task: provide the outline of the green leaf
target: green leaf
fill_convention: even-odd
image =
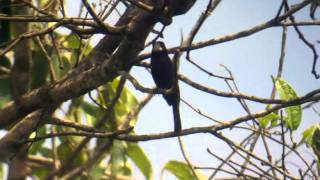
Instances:
[[[73,66],[73,62],[75,58],[74,59],[72,55],[71,57],[65,53],[61,55],[61,60],[60,62],[59,58],[57,54],[53,54],[51,58],[52,58],[52,62],[54,69],[53,67],[56,77],[56,78],[60,79],[61,78],[68,73]]]
[[[126,162],[124,165],[123,170],[123,174],[126,176],[131,176],[132,174],[132,169],[129,163],[130,162]]]
[[[132,110],[138,103],[138,101],[132,92],[127,88],[123,88],[123,89],[119,98],[119,99],[115,105],[113,111],[114,117],[115,115],[114,121],[108,121],[109,123],[113,122],[115,124],[109,124],[116,127],[123,123],[124,123],[125,118]],[[116,96],[118,85],[119,87],[120,78],[117,78],[111,82],[104,85],[99,88],[97,101],[103,105],[105,106],[109,106],[112,101]],[[136,116],[131,118],[130,123],[131,126],[135,124],[137,120]]]
[[[2,93],[3,91],[2,92],[1,89],[6,88],[9,88],[9,80],[6,80],[0,79],[0,87],[3,87],[1,88],[0,88],[0,108],[1,108],[10,101],[11,97],[10,94],[5,93],[5,95],[2,95],[1,91]]]
[[[287,115],[284,119],[285,125],[291,130],[296,130],[299,126],[301,122],[302,116],[302,110],[301,105],[296,105],[298,106],[293,106],[285,108],[286,115]],[[277,79],[275,84],[276,88],[280,95],[280,98],[284,100],[290,100],[298,98],[297,94],[294,90],[290,85],[289,83],[282,79]]]
[[[86,44],[85,48],[82,48],[83,52],[84,50],[84,55],[88,55],[92,50],[93,48],[94,47],[89,44]],[[87,41],[87,43],[88,43],[88,42]]]
[[[98,118],[98,120],[101,115],[102,114],[100,114],[102,110],[101,109],[101,108],[94,104],[89,103],[84,101],[85,102],[82,102],[80,106],[81,106],[84,111],[85,112],[92,116]]]
[[[73,151],[72,150],[68,144],[68,143],[69,142],[65,141],[63,142],[59,145],[57,149],[58,155],[62,163],[65,163],[68,159],[70,155],[70,153],[71,155]],[[61,137],[60,139],[62,139]]]
[[[122,94],[122,97],[121,97],[125,103],[130,109],[135,107],[138,103],[138,101],[136,97],[134,95],[128,88],[124,88],[124,90]]]
[[[88,125],[92,126],[96,126],[99,120],[100,121],[102,117],[103,116],[105,111],[99,107],[95,104],[84,101],[83,101],[78,109],[81,108],[84,113],[83,115],[84,115],[87,121],[86,121]]]
[[[275,127],[279,125],[279,123],[280,123],[282,122],[278,120],[281,118],[279,116],[279,119],[275,119],[271,120],[271,124],[270,127]]]
[[[57,149],[59,159],[60,159],[62,163],[65,163],[70,157],[74,151],[77,143],[78,145],[79,143],[80,142],[75,142],[75,139],[71,137],[59,137],[59,139],[61,142]],[[87,154],[84,153],[86,149],[83,149],[78,155],[73,162],[74,162],[74,165],[80,165],[84,163],[87,159]]]
[[[127,108],[126,104],[119,102],[121,103],[118,103],[116,104],[114,110],[115,108],[116,116],[118,117],[117,119],[117,123],[120,124],[121,124],[123,119],[122,118],[126,116],[129,112]]]
[[[80,40],[78,36],[76,35],[71,35],[67,37],[66,42],[65,44],[64,42],[65,47],[74,49],[78,49],[80,45]]]
[[[193,174],[191,170],[187,164],[183,162],[177,161],[171,161],[167,162],[164,168],[166,170],[170,172],[174,175],[180,180],[197,180],[197,179]]]
[[[37,168],[33,170],[33,174],[32,175],[36,177],[38,178],[36,179],[44,179],[49,175],[50,171],[50,170],[43,168]]]
[[[314,151],[314,152],[317,156],[319,160],[320,158],[320,126],[318,125],[313,134],[312,139],[312,147]]]
[[[44,146],[40,147],[38,151],[41,155],[45,157],[52,158],[53,152],[52,154],[52,149],[51,148],[43,147]]]
[[[109,105],[114,97],[115,95],[116,90],[111,86],[111,83],[108,83],[104,85],[99,88],[99,95],[101,99],[99,99],[99,102],[103,104],[104,105]],[[115,79],[114,81],[116,81]]]
[[[42,146],[44,144],[45,140],[40,140],[42,141],[39,141],[32,143],[32,145],[29,151],[31,155],[32,154],[36,154]],[[37,129],[36,136],[42,136],[46,134],[46,129],[45,127],[41,127],[38,131]]]
[[[92,179],[102,179],[102,177],[104,174],[105,169],[98,166],[93,166],[90,171],[89,174],[91,176],[88,176]]]
[[[303,136],[301,142],[304,142],[308,144],[308,145],[312,145],[312,141],[313,135],[315,131],[316,130],[318,125],[313,125],[307,129],[303,132]]]
[[[32,79],[31,84],[31,88],[34,89],[39,87],[45,84],[46,82],[48,72],[49,68],[48,63],[46,60],[45,54],[37,47],[38,48],[34,55],[33,60],[31,71],[31,75]]]
[[[3,163],[0,163],[0,179],[4,179],[3,165]]]
[[[127,143],[128,146],[127,153],[130,159],[133,161],[143,174],[147,180],[151,180],[153,171],[151,163],[147,156],[141,147],[136,143]]]
[[[8,102],[11,98],[10,91],[11,91],[10,84],[10,78],[8,74],[7,77],[1,77],[0,80],[0,108]],[[10,60],[6,56],[2,56],[1,58],[0,56],[0,66],[2,66],[6,68],[10,68]]]
[[[117,140],[114,140],[112,145],[111,152],[111,172],[113,176],[120,175],[128,175],[127,158],[125,155],[126,149],[127,147],[125,142]]]
[[[261,128],[267,128],[270,122],[272,123],[273,122],[276,120],[280,119],[279,118],[278,114],[274,113],[271,113],[267,115],[260,118],[258,118],[259,123]]]

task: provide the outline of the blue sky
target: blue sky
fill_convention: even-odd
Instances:
[[[222,75],[227,75],[218,64],[223,64],[231,70],[242,93],[263,97],[269,97],[272,87],[271,75],[276,75],[280,53],[282,28],[278,27],[265,30],[248,37],[192,51],[191,56],[197,63],[211,72]],[[196,42],[227,35],[256,26],[274,17],[281,1],[277,0],[223,0],[201,29],[194,41]],[[311,73],[312,59],[312,52],[301,41],[293,29],[289,28],[283,77],[293,86],[299,95],[303,95],[309,91],[320,88],[320,80],[316,80]],[[246,114],[236,99],[219,97],[198,91],[181,82],[180,85],[181,97],[203,112],[218,120],[227,121]],[[173,127],[172,110],[163,99],[161,95],[157,95],[142,111],[139,116],[139,120],[135,128],[136,134],[146,134],[172,131]],[[197,166],[216,166],[219,161],[207,153],[206,149],[209,148],[220,156],[226,156],[231,151],[224,143],[211,135],[203,134],[197,134],[183,137],[190,160]],[[155,179],[159,179],[161,170],[166,162],[173,159],[184,161],[179,147],[177,137],[163,140],[156,140],[140,143],[151,160],[153,165]],[[166,28],[163,40],[169,48],[180,44],[180,35],[181,29],[186,37],[200,14],[205,8],[208,1],[198,0],[194,6],[186,15],[175,17],[172,25]],[[209,87],[220,90],[229,91],[223,80],[210,77],[197,69],[185,60],[183,55],[180,64],[180,72],[191,79]],[[200,116],[182,103],[180,108],[183,128],[212,125],[212,122]],[[310,109],[303,113],[303,121],[298,131],[294,133],[295,140],[299,141],[301,132],[312,124],[319,122],[319,117]],[[138,67],[132,69],[132,73],[141,84],[150,87],[154,86],[151,76],[145,69]],[[316,49],[320,51],[319,45],[314,42],[320,39],[320,27],[305,27],[301,28],[307,39],[316,44]],[[240,141],[247,133],[239,130],[233,130],[229,132],[225,131],[225,135],[236,141]],[[68,16],[77,15],[79,0],[67,1]],[[266,105],[256,103],[248,102],[251,112],[263,111]],[[308,7],[298,14],[297,19],[303,20],[308,18]],[[127,83],[140,100],[146,95],[137,91],[131,85]],[[92,41],[95,45],[102,36],[98,34]],[[164,179],[176,179],[171,175],[165,172]],[[143,176],[136,170],[133,175],[139,179]],[[271,146],[272,152],[279,152],[278,146]],[[262,154],[263,150],[259,147],[254,153]],[[295,156],[287,161],[295,163]],[[306,152],[306,158],[311,157],[310,153]],[[289,3],[301,2],[293,0]],[[156,28],[162,28],[158,24]],[[320,65],[316,68],[320,71]],[[315,107],[320,109],[319,105]]]
[[[194,61],[214,73],[224,75],[224,71],[218,64],[224,64],[232,71],[241,92],[262,97],[270,97],[272,86],[271,75],[276,75],[280,53],[282,28],[278,27],[265,30],[248,37],[193,51],[191,55]],[[227,35],[256,26],[274,17],[281,1],[273,0],[258,1],[252,0],[224,0],[212,14],[196,37],[195,42]],[[319,88],[320,82],[311,74],[312,56],[311,50],[302,43],[293,29],[289,27],[286,55],[283,76],[295,89],[300,96],[312,90]],[[221,120],[229,120],[246,114],[236,99],[228,99],[206,94],[194,89],[183,83],[180,83],[181,97],[214,118]],[[157,95],[140,114],[138,123],[135,129],[139,133],[144,134],[168,131],[172,130],[172,112],[160,95]],[[197,166],[214,166],[218,161],[206,152],[207,147],[223,157],[231,151],[224,143],[209,135],[198,134],[183,138],[191,160]],[[141,143],[154,165],[156,180],[159,175],[161,169],[168,160],[175,159],[183,160],[176,137],[171,139],[150,141]],[[207,1],[198,1],[188,14],[174,18],[173,23],[165,30],[164,39],[168,47],[177,46],[180,42],[180,30],[187,35],[200,14],[206,6]],[[180,72],[195,81],[213,88],[221,90],[228,90],[226,85],[222,80],[210,77],[197,69],[185,60],[183,55],[181,61]],[[181,103],[181,114],[184,128],[194,127],[213,124],[212,122],[201,117]],[[303,113],[303,122],[296,134],[296,141],[300,140],[301,131],[320,120],[311,109]],[[151,75],[141,68],[134,68],[133,73],[142,84],[149,86],[153,86]],[[320,27],[306,27],[301,28],[309,40],[314,43],[320,39]],[[233,131],[227,134],[235,140],[240,140],[248,133]],[[256,112],[264,109],[266,105],[248,102],[251,111]],[[308,18],[308,7],[298,14],[297,19],[303,20]],[[166,172],[165,179],[176,179]],[[259,147],[255,152],[263,152]],[[319,51],[319,43],[315,46]],[[137,92],[138,97],[144,96]],[[294,158],[287,161],[295,161]]]

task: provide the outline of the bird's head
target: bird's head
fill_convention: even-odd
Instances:
[[[166,52],[167,50],[165,45],[164,42],[160,41],[156,41],[153,43],[153,47],[152,51],[153,53],[156,52],[164,52],[162,51]]]

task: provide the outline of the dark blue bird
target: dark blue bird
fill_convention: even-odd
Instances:
[[[170,89],[174,85],[175,70],[174,65],[169,56],[168,55],[167,50],[164,43],[160,41],[156,41],[153,45],[151,60],[151,71],[153,79],[158,88],[165,89]],[[165,99],[168,104],[169,105],[173,107],[174,123],[174,128],[175,132],[181,131],[181,123],[179,109],[179,104],[180,100],[179,95],[179,89],[177,85],[175,91],[170,94],[163,94],[164,99]]]

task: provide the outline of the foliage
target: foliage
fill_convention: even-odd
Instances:
[[[301,105],[297,105],[295,106],[291,106],[284,108],[286,113],[286,114],[283,118],[284,123],[287,128],[293,131],[297,129],[299,126],[301,122],[302,118],[302,110]],[[280,78],[275,81],[275,86],[280,95],[280,98],[287,101],[294,100],[298,98],[297,94],[295,91],[288,82],[283,79]],[[279,113],[280,112],[271,112],[271,113],[267,115],[260,118],[259,119],[260,126],[263,128],[267,128],[267,127],[271,128],[276,126],[280,123],[281,117]],[[268,105],[266,109],[269,110],[273,106],[269,105]],[[272,123],[269,125],[270,121]]]
[[[193,127],[177,132],[164,132],[151,134],[137,135],[134,129],[124,134],[95,138],[91,136],[134,128],[138,121],[138,114],[147,101],[140,102],[125,82],[130,81],[137,89],[146,94],[155,92],[141,86],[134,78],[131,69],[142,66],[149,73],[150,66],[149,62],[135,61],[149,59],[148,47],[167,33],[159,30],[156,21],[168,26],[172,21],[171,15],[182,15],[194,4],[193,0],[178,0],[165,2],[162,13],[143,1],[101,1],[97,4],[83,0],[77,17],[72,17],[70,12],[66,12],[66,0],[40,0],[17,3],[9,0],[1,0],[0,6],[0,112],[5,116],[0,122],[10,114],[14,117],[10,125],[3,125],[4,137],[0,137],[0,147],[9,147],[0,149],[0,154],[14,154],[6,159],[10,161],[17,158],[23,143],[28,143],[27,162],[32,171],[32,179],[49,179],[52,174],[58,179],[130,179],[137,169],[148,180],[152,180],[156,170],[151,162],[149,154],[145,152],[139,141],[152,140],[202,133],[211,136],[223,143],[230,151],[230,155],[221,158],[218,151],[228,152],[224,149],[208,153],[222,161],[209,167],[191,166],[181,144],[181,150],[186,161],[169,160],[160,170],[168,172],[180,180],[196,180],[208,179],[200,169],[208,169],[218,173],[227,174],[240,179],[276,179],[284,175],[288,179],[296,179],[294,174],[285,164],[290,153],[298,155],[300,161],[308,165],[298,149],[303,143],[312,151],[320,170],[320,124],[310,125],[303,133],[299,145],[294,141],[293,134],[300,131],[306,103],[311,106],[319,101],[319,89],[299,98],[297,88],[288,83],[289,79],[277,78],[274,82],[274,87],[282,103],[269,103],[275,99],[268,99],[240,93],[231,70],[222,65],[230,77],[215,75],[193,59],[193,50],[233,41],[252,35],[266,29],[283,26],[283,37],[286,33],[286,28],[293,28],[302,40],[314,53],[313,73],[316,77],[317,50],[314,45],[305,38],[298,28],[305,25],[318,25],[316,21],[300,23],[298,27],[286,25],[294,22],[295,13],[309,4],[311,19],[315,19],[320,0],[304,1],[292,5],[284,0],[279,8],[277,17],[248,29],[216,38],[195,42],[197,33],[206,31],[200,30],[205,21],[219,5],[220,0],[209,1],[192,30],[185,39],[181,33],[180,47],[168,49],[169,55],[179,62],[182,54],[186,51],[185,61],[201,72],[223,81],[230,91],[218,90],[218,86],[209,87],[209,81],[204,85],[200,85],[201,79],[191,80],[184,69],[179,71],[178,82],[183,82],[205,95],[212,95],[224,98],[237,99],[246,114],[228,121],[217,121],[199,108],[185,97],[184,85],[180,86],[182,108],[189,107],[197,117],[212,119],[205,127]],[[19,78],[29,77],[28,83],[16,83],[14,77],[18,62],[15,55],[31,54],[31,67],[20,63],[20,69],[27,70],[27,75]],[[80,82],[85,85],[76,92],[67,97],[56,100],[53,94],[57,87],[66,93],[73,92],[75,86],[69,86],[69,82]],[[17,128],[19,124],[37,110],[42,113],[38,119],[32,119],[32,128]],[[262,103],[266,106],[265,111],[253,112],[247,102]],[[317,178],[313,167],[305,169],[298,167],[302,180],[311,174]],[[97,34],[103,34],[104,38],[94,48],[89,41],[95,38]],[[27,31],[21,35],[13,22],[23,22]],[[13,85],[22,85],[27,89],[15,97]],[[4,179],[6,173],[5,162],[0,162],[0,179]],[[30,47],[23,49],[28,53],[16,51],[23,42],[28,42]],[[278,154],[278,148],[268,147],[274,143],[280,147],[283,154]],[[248,136],[238,136],[239,129],[248,132]],[[28,132],[26,136],[17,138],[21,133],[21,129]],[[30,12],[25,11],[15,14],[19,9],[28,8]],[[54,113],[47,118],[46,113],[54,108]],[[25,101],[30,96],[42,98]],[[145,36],[154,33],[157,37],[148,42],[153,36]],[[178,6],[185,2],[189,3],[188,7]],[[35,105],[44,99],[45,105]],[[150,1],[154,6],[163,4]],[[128,7],[131,9],[122,14],[123,10]],[[113,22],[118,17],[122,16],[117,23]],[[281,50],[285,51],[285,41]],[[44,91],[49,98],[42,96]],[[24,140],[37,140],[31,143]],[[186,123],[183,127],[191,127]],[[121,74],[124,70],[128,74]],[[279,78],[281,74],[279,66]]]
[[[197,179],[193,174],[189,166],[185,163],[178,161],[170,161],[166,163],[164,169],[170,172],[176,176],[179,180],[197,180]]]
[[[285,117],[284,118],[285,125],[291,130],[296,130],[299,126],[301,122],[302,116],[302,110],[301,105],[297,105],[299,106],[292,106],[285,108],[285,111],[287,116]],[[293,100],[298,98],[297,94],[291,86],[285,80],[281,79],[277,79],[275,85],[280,95],[281,99],[286,100]]]

